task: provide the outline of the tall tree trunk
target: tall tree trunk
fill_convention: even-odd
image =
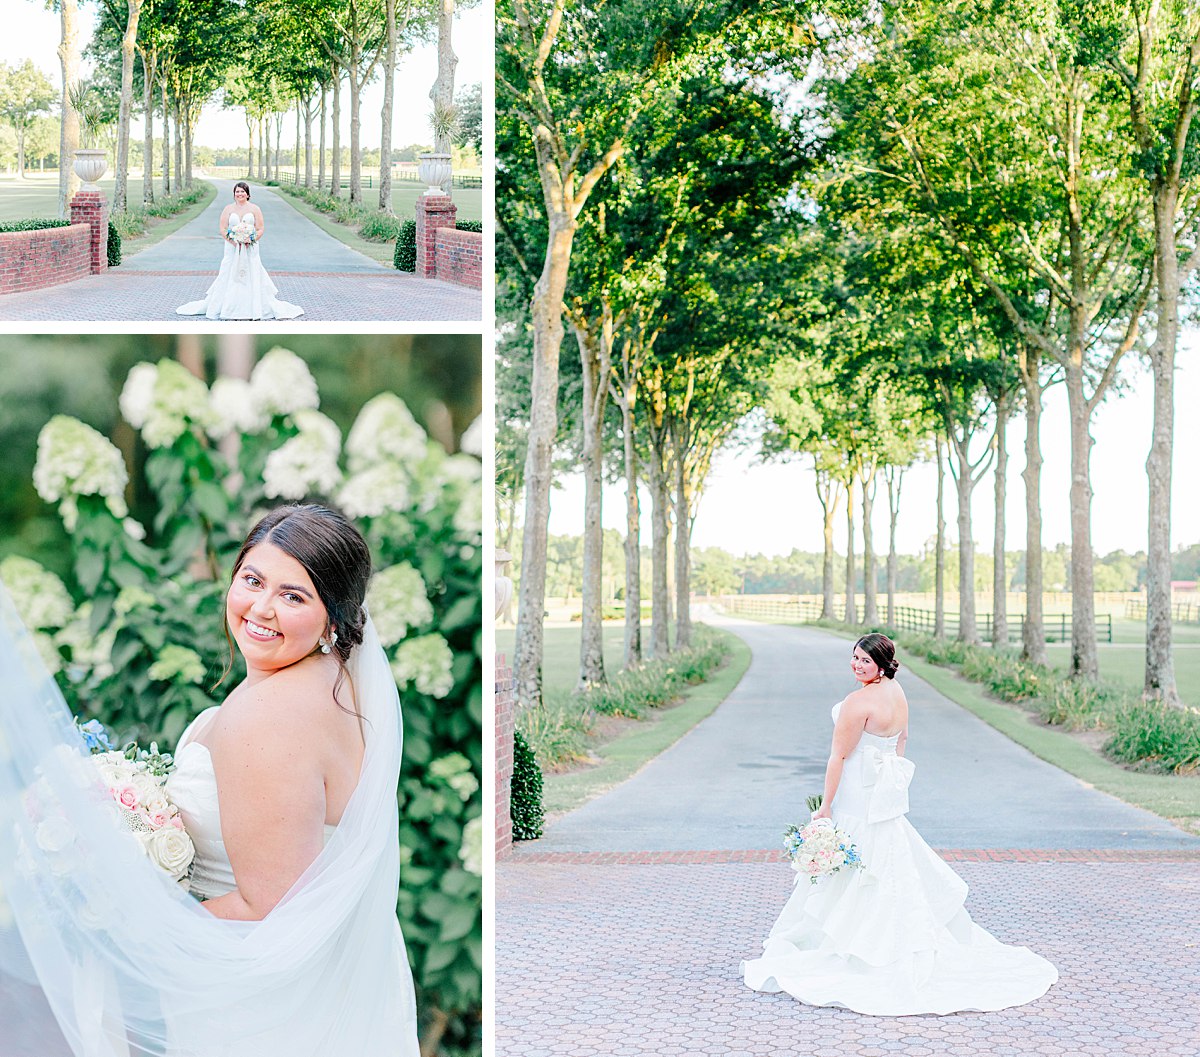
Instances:
[[[254,168],[254,147],[255,121],[247,110],[245,117],[248,135],[248,159],[246,180],[254,179],[255,175]]]
[[[176,190],[180,191],[186,186],[185,181],[183,163],[183,125],[182,121],[183,107],[177,95],[172,99],[173,121],[175,129],[174,146],[175,168],[175,178]]]
[[[976,616],[976,601],[974,581],[974,546],[971,513],[971,500],[975,482],[970,464],[961,448],[958,453],[959,467],[957,473],[952,471],[957,491],[958,509],[957,523],[959,540],[959,623],[958,640],[968,644],[978,644],[979,639]]]
[[[1026,511],[1025,581],[1026,605],[1022,639],[1022,659],[1043,666],[1046,660],[1043,608],[1043,567],[1040,492],[1042,457],[1040,447],[1040,425],[1043,392],[1040,379],[1040,351],[1033,345],[1025,344],[1019,352],[1019,361],[1026,397],[1025,469],[1022,474],[1025,487]]]
[[[1159,182],[1154,199],[1157,283],[1157,329],[1150,356],[1154,382],[1154,413],[1151,447],[1146,462],[1149,492],[1147,584],[1146,653],[1144,680],[1144,696],[1178,706],[1180,702],[1173,665],[1172,640],[1170,531],[1171,527],[1172,450],[1174,405],[1173,378],[1179,325],[1178,310],[1180,280],[1175,228],[1177,205],[1177,187]]]
[[[823,517],[822,607],[821,620],[835,620],[835,584],[834,521],[840,499],[840,488],[832,474],[818,469],[815,473],[815,477],[818,499],[822,507]]]
[[[312,125],[314,118],[314,107],[313,96],[311,93],[304,101],[304,185],[307,189],[313,187],[313,152]]]
[[[995,400],[996,414],[996,430],[995,434],[996,456],[994,487],[993,593],[992,642],[995,646],[1005,648],[1008,642],[1007,597],[1007,577],[1005,555],[1006,518],[1005,514],[1007,461],[1006,438],[1007,419],[1010,413],[1010,396],[1002,394]]]
[[[434,107],[448,112],[453,107],[455,72],[458,60],[452,48],[452,27],[456,0],[439,0],[438,41],[438,75],[430,94]],[[452,149],[452,139],[449,131],[435,131],[434,152],[450,154]],[[441,187],[447,195],[452,193],[452,174]]]
[[[626,493],[626,528],[624,546],[625,572],[625,624],[623,666],[626,670],[638,667],[642,660],[641,623],[641,602],[640,507],[637,487],[639,472],[635,433],[634,409],[636,396],[636,378],[627,382],[627,387],[615,393],[622,415]]]
[[[71,102],[71,94],[79,85],[80,52],[78,18],[78,0],[59,0],[60,26],[60,41],[58,50],[63,88],[61,103],[58,218],[68,217],[70,201],[81,186],[81,182],[72,165],[73,152],[80,147],[80,123],[78,113]]]
[[[362,183],[360,146],[361,126],[361,94],[363,85],[360,70],[362,55],[361,44],[355,38],[351,43],[351,57],[347,69],[350,104],[350,179],[349,201],[356,204],[362,202]]]
[[[876,486],[876,464],[873,457],[868,464],[864,463],[860,483],[862,495],[862,514],[864,549],[864,611],[863,624],[869,628],[879,624],[877,597],[876,572],[876,562],[873,541],[873,528],[872,523],[873,503]]]
[[[651,453],[648,466],[652,508],[652,647],[654,658],[665,658],[670,651],[670,606],[668,580],[668,547],[670,531],[670,502],[668,492],[666,469],[661,448]]]
[[[274,158],[274,167],[273,171],[275,180],[280,183],[281,153],[281,136],[284,117],[284,112],[277,112],[274,117],[275,135]]]
[[[115,181],[113,207],[113,212],[126,212],[128,203],[128,179],[129,153],[133,99],[134,56],[138,25],[143,0],[126,0],[127,18],[122,36],[121,53],[121,90],[118,117],[117,155],[114,170]]]
[[[848,624],[854,624],[857,619],[855,555],[854,548],[854,476],[850,474],[847,481],[847,536],[845,610],[844,621]]]
[[[889,465],[885,470],[885,476],[888,493],[889,525],[889,547],[887,563],[887,623],[890,628],[896,628],[896,607],[895,602],[898,578],[898,558],[896,546],[896,535],[901,491],[904,473],[904,468]]]
[[[304,104],[298,94],[296,101],[296,130],[294,151],[293,186],[300,186],[301,155],[303,118],[302,112]]]
[[[1072,341],[1072,360],[1066,366],[1065,375],[1070,413],[1071,459],[1070,513],[1072,542],[1071,551],[1072,638],[1070,670],[1073,676],[1094,680],[1098,675],[1098,654],[1095,629],[1094,576],[1090,518],[1093,493],[1090,481],[1090,454],[1094,442],[1090,434],[1090,409],[1084,394],[1083,349],[1083,332],[1080,326]]]
[[[599,327],[589,326],[588,321],[575,318],[572,322],[579,351],[583,386],[581,415],[583,440],[582,448],[585,486],[580,664],[577,690],[606,682],[603,649],[603,533],[602,516],[604,452],[603,429],[607,400],[613,332],[613,318],[605,300]]]
[[[934,634],[937,639],[945,638],[945,532],[946,528],[944,498],[945,467],[943,453],[943,438],[938,434],[935,438],[937,470],[936,525],[935,560],[935,601]]]
[[[341,70],[335,67],[332,95],[330,185],[331,193],[336,197],[340,196],[341,182],[341,150],[340,127],[341,105],[340,92]],[[517,701],[521,700],[518,694]]]
[[[515,701],[521,709],[535,706],[541,703],[542,684],[543,630],[550,488],[553,469],[552,460],[557,421],[558,369],[563,332],[562,307],[576,222],[573,215],[566,210],[550,214],[547,248],[543,268],[535,287],[531,305],[534,341],[530,423],[524,475],[526,495],[514,666]]]
[[[392,213],[392,127],[394,104],[394,89],[397,45],[396,0],[385,0],[386,44],[384,62],[384,85],[381,117],[380,170],[378,208],[381,212]]]
[[[189,104],[184,106],[184,144],[185,154],[183,176],[184,186],[189,190],[193,187],[194,145],[194,126],[195,116]]]
[[[327,104],[327,87],[322,83],[319,111],[318,175],[317,186],[318,190],[323,190],[326,185],[326,144]]]
[[[143,205],[149,205],[155,201],[153,173],[154,144],[153,139],[153,87],[157,66],[157,49],[143,48],[141,52],[144,85],[143,86],[144,130],[143,153]]]
[[[164,75],[160,82],[161,104],[163,116],[162,158],[162,191],[165,196],[170,195],[172,188],[170,158],[170,128],[167,83],[167,79]]]
[[[676,649],[687,649],[691,644],[690,593],[690,535],[691,523],[690,500],[686,468],[686,459],[689,442],[687,422],[676,419],[671,430],[675,451],[675,549]]]

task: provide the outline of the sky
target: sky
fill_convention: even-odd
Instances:
[[[12,65],[30,57],[58,89],[62,85],[57,50],[60,30],[59,17],[39,0],[6,0],[6,32],[0,35],[0,61]],[[401,59],[397,72],[393,118],[393,146],[433,142],[428,120],[430,108],[429,92],[437,75],[437,43],[424,46]],[[452,38],[457,60],[455,89],[482,81],[492,46],[492,28],[487,4],[477,4],[473,9],[457,9]],[[241,110],[226,110],[211,104],[205,107],[195,133],[195,145],[217,148],[242,146],[248,138]],[[379,147],[383,79],[379,76],[364,90],[361,121],[362,147],[368,149]],[[84,1],[80,6],[81,25],[85,25],[81,47],[85,50],[98,5]],[[343,143],[349,144],[349,99],[343,80],[342,127]],[[285,121],[280,142],[284,148],[295,146],[295,116]],[[135,117],[133,138],[139,141],[143,137],[142,121]],[[314,143],[318,134],[314,123]]]
[[[736,555],[822,551],[823,521],[808,460],[762,464],[751,451],[727,451],[717,458],[699,509],[693,536],[694,547],[720,547]],[[1145,469],[1153,418],[1153,380],[1145,363],[1128,357],[1124,364],[1125,392],[1108,396],[1094,414],[1091,433],[1095,441],[1091,458],[1093,548],[1097,554],[1146,550],[1148,496]],[[1200,437],[1200,329],[1183,331],[1177,357],[1172,504],[1172,548],[1200,542],[1200,483],[1195,470]],[[1047,393],[1041,426],[1043,546],[1070,543],[1069,490],[1071,481],[1069,423],[1065,388],[1058,384]],[[899,553],[920,554],[935,533],[936,472],[932,464],[916,467],[904,477],[896,543]],[[1006,551],[1023,550],[1025,533],[1024,452],[1025,421],[1022,416],[1009,422],[1006,512]],[[550,530],[554,534],[577,534],[582,531],[583,483],[579,476],[563,479],[563,487],[552,492]],[[975,490],[972,506],[974,541],[989,553],[993,544],[994,476],[989,472]],[[603,526],[624,531],[623,485],[605,489]],[[886,554],[888,522],[885,484],[879,481],[873,523],[876,553]],[[957,541],[955,491],[946,477],[946,517],[950,541]],[[836,521],[835,547],[844,554],[845,522],[843,505]],[[649,496],[643,493],[643,540],[649,541]],[[856,550],[862,552],[861,527],[856,526]]]

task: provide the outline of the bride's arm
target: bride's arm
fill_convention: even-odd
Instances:
[[[213,760],[217,779],[222,833],[237,889],[202,904],[217,917],[240,920],[262,920],[322,851],[326,809],[324,776],[320,761],[319,732],[299,715],[294,701],[273,700],[265,686],[258,701],[250,702],[232,722],[226,724]]]
[[[227,205],[221,212],[218,223],[219,233],[223,240],[228,240],[228,217],[232,207]]]
[[[813,814],[813,818],[831,818],[831,805],[841,781],[846,758],[851,754],[861,738],[868,716],[866,710],[847,699],[843,704],[835,724],[830,755],[827,766],[821,807]]]
[[[254,213],[256,224],[256,231],[255,240],[260,241],[264,233],[265,227],[264,217],[260,208],[255,207]]]

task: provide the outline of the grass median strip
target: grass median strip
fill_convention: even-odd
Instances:
[[[685,690],[680,703],[667,708],[652,711],[643,719],[625,721],[629,727],[592,751],[599,763],[564,772],[546,774],[543,787],[544,805],[547,813],[562,813],[578,807],[630,777],[648,762],[672,745],[721,704],[741,679],[750,664],[751,652],[740,638],[722,630],[721,635],[726,638],[730,656],[725,665],[708,681]]]

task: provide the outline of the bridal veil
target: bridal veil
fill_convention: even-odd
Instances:
[[[412,979],[395,915],[399,859],[396,789],[402,734],[396,685],[372,622],[347,662],[368,738],[360,778],[340,824],[321,853],[264,921],[243,923],[217,919],[146,859],[134,841],[120,831],[113,809],[94,777],[72,717],[5,592],[0,585],[0,1057],[416,1057],[416,1018]]]

